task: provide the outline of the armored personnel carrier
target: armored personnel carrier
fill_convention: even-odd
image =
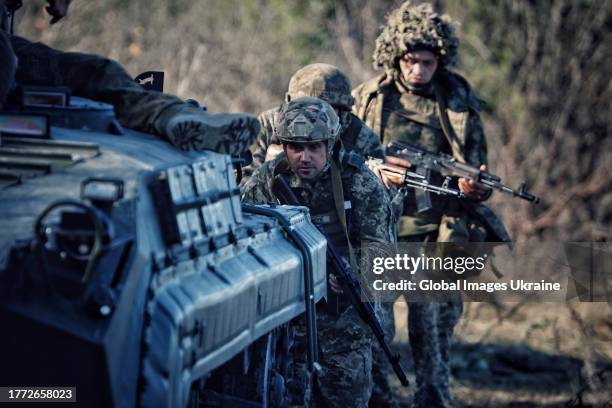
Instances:
[[[23,88],[21,107],[0,113],[0,362],[0,386],[76,387],[76,401],[84,406],[158,406],[173,407],[202,405],[202,401],[216,401],[217,406],[284,405],[285,372],[291,357],[291,341],[286,323],[308,310],[311,322],[314,303],[325,295],[325,238],[312,226],[306,208],[241,205],[231,157],[211,152],[185,153],[153,136],[120,128],[111,106],[72,96],[65,90],[54,88]],[[251,398],[231,396],[240,383],[253,388]],[[257,340],[264,348],[250,347]]]

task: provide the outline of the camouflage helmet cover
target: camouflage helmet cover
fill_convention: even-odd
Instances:
[[[350,110],[354,102],[354,99],[351,94],[352,86],[351,82],[347,75],[337,67],[326,63],[315,63],[306,66],[297,71],[290,80],[287,95],[287,100],[291,100],[305,96],[320,98],[332,105],[348,110]]]
[[[330,104],[318,98],[310,97],[303,97],[286,102],[282,107],[275,126],[275,133],[279,140],[284,143],[312,143],[322,141],[327,141],[329,157],[338,138],[340,127],[339,119],[336,113]]]
[[[459,41],[455,33],[454,23],[448,15],[440,15],[434,11],[432,5],[428,3],[424,3],[414,6],[409,1],[405,1],[401,6],[390,13],[387,18],[387,22],[377,39],[373,57],[375,68],[383,67],[388,73],[397,70],[397,61],[407,53],[416,50],[424,49],[433,52],[437,56],[442,67],[451,67],[456,65]]]

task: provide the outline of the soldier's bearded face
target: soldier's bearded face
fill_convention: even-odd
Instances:
[[[422,86],[428,84],[432,79],[438,66],[438,59],[436,55],[430,51],[426,50],[420,50],[407,53],[400,59],[399,64],[401,73],[404,80],[409,84],[417,86]]]
[[[327,162],[327,142],[319,141],[311,143],[305,144],[288,143],[283,146],[285,152],[291,169],[301,178],[307,180],[311,180],[317,177],[323,170],[326,166]]]

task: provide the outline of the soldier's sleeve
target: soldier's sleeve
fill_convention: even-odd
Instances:
[[[380,159],[384,159],[384,150],[382,142],[379,136],[375,133],[364,123],[360,132],[359,139],[359,146],[360,150],[365,158],[371,157]]]
[[[355,174],[352,192],[352,201],[354,209],[351,235],[357,236],[360,241],[366,241],[386,243],[395,242],[394,223],[389,197],[384,186],[376,176],[363,165],[358,173]]]
[[[169,107],[184,103],[180,98],[168,94],[147,91],[134,81],[125,69],[116,61],[96,55],[76,52],[65,52],[56,50],[41,43],[34,43],[14,35],[11,41],[19,62],[16,77],[16,82],[34,85],[59,86],[69,87],[74,95],[112,104],[118,119],[124,127],[156,134],[156,122],[161,113]]]
[[[272,172],[270,164],[265,164],[257,168],[243,188],[242,201],[255,204],[270,204],[278,202],[271,191]]]
[[[362,266],[369,264],[368,259],[362,258],[381,257],[392,257],[396,250],[396,242],[393,218],[389,199],[385,188],[375,175],[364,167],[364,171],[360,171],[354,178],[354,182],[351,199],[354,211],[351,217],[351,230],[350,235],[357,238],[353,244],[358,263]],[[368,266],[360,271],[367,280],[374,276],[367,274]],[[372,294],[376,304],[380,303],[380,293]],[[367,283],[364,287],[371,287]]]
[[[265,162],[266,154],[269,145],[270,145],[273,134],[273,127],[274,115],[273,110],[269,110],[261,113],[258,117],[260,124],[260,131],[256,140],[250,148],[252,156],[252,162],[250,165],[243,168],[243,181],[241,185],[245,185],[248,180],[253,174],[257,168],[258,168]]]

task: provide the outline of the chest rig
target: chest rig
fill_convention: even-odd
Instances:
[[[285,166],[281,165],[276,168],[275,174],[283,177],[300,203],[309,208],[312,222],[326,235],[341,256],[347,259],[355,272],[358,264],[348,235],[352,225],[352,205],[349,188],[345,188],[340,175],[340,170],[336,162],[332,160],[329,171],[313,182],[306,182],[302,180]],[[344,296],[338,295],[328,290],[327,304],[319,306],[329,313],[335,315],[342,313],[350,303],[349,299]]]
[[[279,173],[287,182],[302,205],[307,206],[310,210],[310,214],[312,222],[322,229],[327,235],[343,257],[349,258],[349,253],[348,244],[342,223],[339,217],[333,194],[333,185],[331,176],[328,174],[317,180],[313,183],[304,183],[295,175],[290,172]],[[347,224],[347,230],[350,231],[352,218],[352,205],[349,189],[343,188],[343,210]]]

